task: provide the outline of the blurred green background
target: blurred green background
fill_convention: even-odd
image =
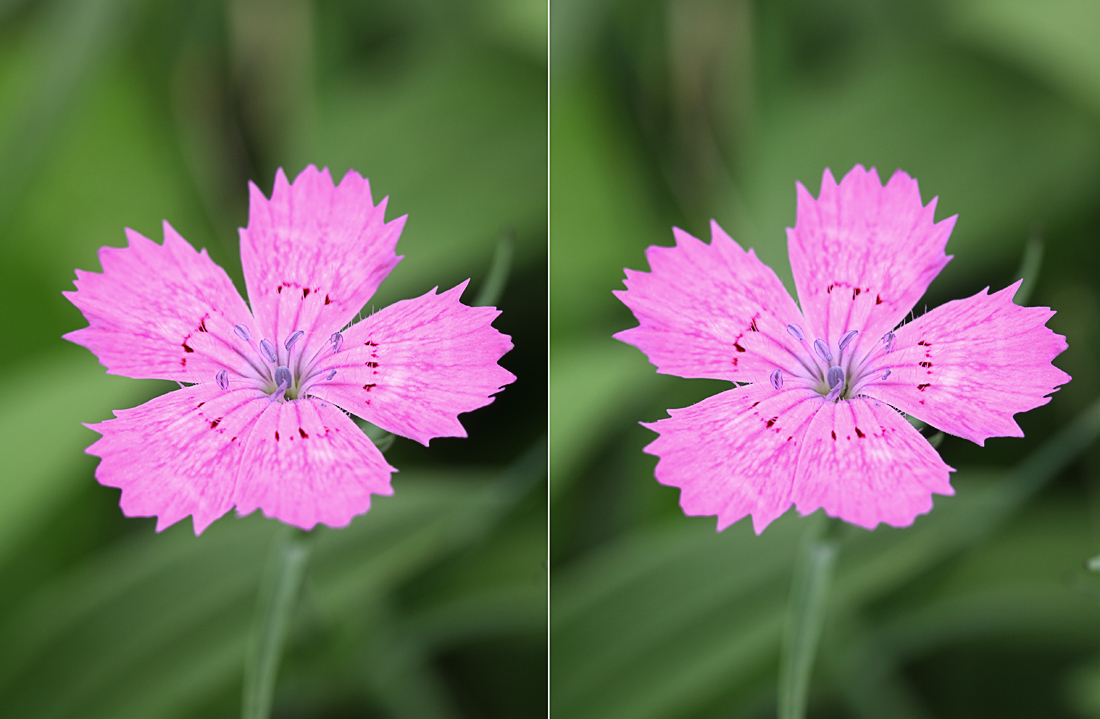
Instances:
[[[541,1],[309,0],[6,0],[0,4],[0,308],[10,352],[0,354],[0,717],[237,717],[244,642],[275,523],[259,517],[221,519],[196,540],[188,519],[157,536],[152,519],[125,519],[118,508],[118,491],[94,483],[95,459],[82,452],[97,436],[79,423],[100,421],[174,386],[107,376],[91,354],[59,337],[87,323],[60,294],[71,287],[74,267],[98,272],[97,247],[124,245],[127,225],[160,242],[162,218],[224,266],[242,289],[236,229],[247,222],[248,179],[268,193],[278,166],[293,177],[308,163],[329,167],[338,179],[350,166],[370,178],[376,199],[390,195],[389,216],[410,215],[397,250],[406,256],[372,301],[375,307],[472,278],[468,303],[482,287],[499,237],[512,232],[517,254],[495,326],[512,336],[516,348],[501,361],[520,378],[488,407],[463,417],[469,440],[436,439],[429,450],[400,438],[386,454],[395,467],[394,492],[343,530],[319,529],[276,694],[277,717],[509,717],[542,714],[546,700],[546,3]]]
[[[1068,338],[1069,348],[1055,363],[1074,377],[1046,406],[1018,417],[1025,439],[991,439],[984,448],[947,436],[939,451],[954,468],[957,497],[935,497],[935,509],[906,529],[849,530],[844,538],[811,692],[811,717],[1100,717],[1100,578],[1085,570],[1084,560],[1100,552],[1100,504],[1097,397],[1100,392],[1100,4],[1087,0],[923,0],[903,3],[874,0],[554,0],[551,9],[551,707],[555,718],[775,717],[775,683],[783,615],[797,543],[815,520],[788,514],[756,538],[746,520],[718,535],[714,518],[686,518],[678,508],[678,492],[653,480],[655,458],[641,452],[654,435],[639,425],[727,388],[723,383],[658,376],[638,350],[611,340],[612,333],[637,323],[610,292],[621,287],[624,267],[646,270],[645,246],[673,244],[673,224],[707,240],[712,216],[791,285],[784,228],[794,225],[796,180],[817,194],[825,167],[839,178],[857,163],[877,167],[884,181],[899,167],[918,179],[925,202],[939,195],[937,217],[960,216],[947,251],[955,256],[916,311],[1014,281],[1029,238],[1042,239],[1046,254],[1029,303],[1058,310],[1048,325]]]

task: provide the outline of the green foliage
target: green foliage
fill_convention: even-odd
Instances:
[[[654,435],[638,425],[726,388],[719,383],[660,377],[635,348],[610,345],[608,336],[636,323],[609,292],[622,287],[622,267],[646,270],[645,246],[673,244],[673,225],[708,240],[711,217],[790,282],[784,228],[794,225],[796,180],[816,194],[825,166],[839,178],[856,163],[877,167],[883,180],[899,167],[918,178],[925,202],[938,195],[937,217],[960,216],[947,251],[956,257],[914,312],[991,287],[997,290],[1024,276],[1030,303],[1057,310],[1049,325],[1068,338],[1069,350],[1055,362],[1075,377],[1048,405],[1017,417],[1026,437],[990,440],[983,448],[924,429],[955,473],[953,497],[935,497],[935,508],[908,528],[849,529],[841,538],[809,698],[809,717],[1100,717],[1100,580],[1084,563],[1096,554],[1100,360],[1096,227],[1100,226],[1100,114],[1096,33],[1100,16],[1093,2],[951,2],[672,0],[552,4],[551,71],[551,714],[556,717],[774,717],[784,614],[799,539],[814,521],[788,513],[757,538],[746,520],[717,535],[712,518],[684,518],[675,491],[653,480],[654,458],[641,452]]]
[[[163,218],[224,266],[242,290],[236,228],[247,223],[247,181],[269,192],[277,166],[293,176],[306,164],[328,165],[337,177],[351,167],[370,178],[376,199],[390,195],[387,217],[410,216],[398,249],[406,258],[372,301],[373,307],[471,279],[467,303],[485,290],[503,312],[496,324],[517,346],[502,362],[520,378],[490,406],[462,418],[470,438],[433,441],[430,450],[398,438],[388,452],[396,490],[342,530],[316,529],[275,692],[274,716],[481,717],[525,715],[545,704],[546,580],[545,370],[546,118],[545,16],[537,3],[351,2],[319,0],[159,2],[54,0],[3,4],[0,11],[0,226],[6,257],[0,265],[0,301],[7,339],[0,424],[0,717],[239,717],[245,648],[264,562],[277,524],[258,516],[223,518],[196,539],[188,519],[158,535],[151,520],[122,518],[117,492],[94,481],[97,460],[82,453],[97,435],[84,427],[173,386],[108,376],[92,355],[59,338],[86,323],[60,293],[71,288],[74,267],[99,272],[98,247],[125,245],[125,226],[160,242]],[[514,238],[509,259],[490,273],[494,249],[504,235]]]

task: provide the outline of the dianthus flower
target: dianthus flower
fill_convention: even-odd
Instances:
[[[792,505],[804,516],[821,507],[830,515],[870,529],[881,522],[902,527],[932,507],[932,493],[951,495],[950,468],[902,413],[981,445],[990,436],[1024,436],[1012,415],[1046,404],[1050,393],[1071,378],[1050,363],[1066,346],[1065,339],[1044,326],[1053,313],[1048,308],[1024,308],[1011,302],[1019,284],[948,303],[898,327],[951,257],[943,253],[956,217],[934,223],[935,200],[923,207],[916,181],[899,170],[883,188],[875,171],[856,166],[838,185],[826,169],[818,200],[799,183],[796,227],[788,232],[789,254],[801,310],[772,271],[712,223],[709,245],[676,228],[677,246],[648,248],[649,273],[626,270],[625,290],[615,291],[641,324],[614,336],[641,349],[662,374],[733,381],[737,386],[646,426],[660,434],[644,451],[659,457],[655,475],[660,483],[681,488],[681,505],[687,515],[717,515],[719,531],[750,514],[757,534]]]
[[[490,404],[493,394],[516,378],[496,363],[512,346],[509,338],[492,327],[496,308],[463,306],[459,298],[468,281],[446,291],[397,302],[348,326],[401,258],[394,251],[406,217],[384,222],[386,199],[374,205],[368,181],[351,170],[336,187],[327,171],[308,166],[291,184],[279,169],[270,201],[251,183],[249,223],[240,231],[242,262],[251,311],[223,269],[193,247],[165,222],[163,246],[127,229],[129,247],[100,249],[103,274],[76,271],[76,291],[64,292],[90,323],[64,337],[91,350],[111,374],[178,381],[182,387],[90,427],[102,435],[86,452],[101,457],[95,476],[101,484],[122,489],[121,506],[127,516],[157,516],[158,531],[191,514],[196,535],[234,506],[242,516],[259,508],[267,515],[308,530],[318,522],[339,527],[369,508],[371,494],[391,495],[390,476],[395,470],[346,412],[426,445],[431,437],[467,436],[456,415]]]

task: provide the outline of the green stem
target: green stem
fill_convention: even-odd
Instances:
[[[840,524],[839,520],[830,520],[823,532],[820,525],[814,527],[806,538],[794,569],[784,638],[780,660],[778,692],[779,719],[803,719],[805,715],[813,664],[824,621],[828,590],[838,546],[836,535]]]
[[[288,526],[275,535],[270,560],[261,581],[253,628],[245,660],[242,711],[242,719],[266,719],[270,717],[277,671],[310,550],[302,531]]]

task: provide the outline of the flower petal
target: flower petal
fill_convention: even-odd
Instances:
[[[650,247],[646,253],[652,272],[626,271],[625,290],[614,291],[617,297],[632,310],[640,326],[617,333],[615,338],[640,348],[661,373],[691,378],[712,378],[743,382],[764,382],[776,368],[798,372],[803,358],[809,358],[809,351],[788,332],[787,326],[804,322],[801,313],[773,271],[758,260],[752,250],[746,252],[712,221],[712,240],[709,245],[676,228],[676,247]]]
[[[822,506],[829,515],[869,529],[882,522],[895,526],[908,526],[916,516],[932,509],[932,493],[953,495],[948,474],[954,470],[946,465],[924,437],[895,410],[868,398],[857,398],[849,401],[824,402],[807,431],[791,496],[799,512],[806,516]]]
[[[224,368],[240,374],[251,371],[232,330],[237,323],[252,328],[252,315],[225,272],[209,258],[205,250],[198,252],[165,221],[163,246],[127,229],[128,248],[103,247],[98,254],[104,271],[100,274],[77,270],[76,290],[62,293],[87,317],[90,326],[67,334],[63,338],[90,349],[111,374],[191,382],[213,382],[217,372]]]
[[[861,355],[905,317],[951,258],[943,253],[956,217],[934,223],[935,199],[923,207],[916,181],[899,169],[883,188],[873,167],[869,172],[857,165],[837,186],[829,170],[825,170],[819,199],[815,200],[800,182],[797,186],[798,203],[796,228],[788,230],[789,252],[799,300],[815,338],[822,338],[835,351],[840,338],[851,329],[861,330],[850,351]]]
[[[243,448],[255,421],[272,403],[266,395],[249,389],[223,391],[212,384],[182,388],[156,398],[136,408],[115,411],[116,418],[88,426],[103,435],[85,451],[102,458],[94,474],[101,484],[122,489],[121,506],[126,516],[158,516],[157,532],[192,514],[196,535],[231,508],[234,484],[243,454]]]
[[[1066,341],[1044,325],[1054,313],[1049,308],[1016,306],[1012,301],[1020,281],[990,296],[987,289],[969,298],[948,302],[898,329],[893,352],[868,358],[874,363],[892,368],[887,380],[872,382],[861,391],[949,433],[983,444],[986,438],[993,436],[1024,436],[1012,415],[1046,404],[1050,394],[1071,378],[1050,362],[1067,347]]]
[[[314,399],[300,399],[288,402],[269,402],[269,407],[257,420],[248,442],[233,497],[239,513],[246,515],[259,508],[268,516],[308,530],[320,522],[336,528],[348,524],[353,517],[370,509],[370,494],[391,495],[390,474],[396,470],[387,464],[379,450],[349,418],[335,407]]]
[[[658,482],[681,489],[681,506],[687,515],[717,515],[719,531],[751,513],[757,534],[789,508],[791,484],[796,474],[799,452],[813,416],[824,403],[820,394],[801,387],[777,391],[767,382],[735,388],[710,397],[690,407],[669,410],[670,418],[643,425],[661,434],[644,451],[660,458],[656,468]]]
[[[248,227],[240,231],[242,259],[249,299],[264,338],[273,342],[278,349],[281,363],[285,356],[283,343],[295,330],[306,332],[300,347],[303,354],[318,349],[332,332],[341,329],[360,311],[401,258],[395,254],[395,247],[405,222],[405,216],[385,224],[386,199],[374,206],[368,181],[350,169],[338,187],[334,185],[327,168],[319,171],[311,164],[290,185],[281,168],[277,173],[270,201],[255,185],[250,185],[250,211]]]
[[[391,432],[411,438],[426,445],[432,437],[467,435],[456,415],[490,404],[493,395],[516,378],[496,362],[513,347],[509,338],[490,325],[500,312],[492,307],[468,307],[459,301],[467,281],[439,295],[434,289],[419,298],[396,302],[350,327],[344,334],[343,349],[335,355],[327,348],[315,363],[310,381],[303,386],[302,393],[325,399]],[[331,381],[325,379],[333,368],[337,372]]]

